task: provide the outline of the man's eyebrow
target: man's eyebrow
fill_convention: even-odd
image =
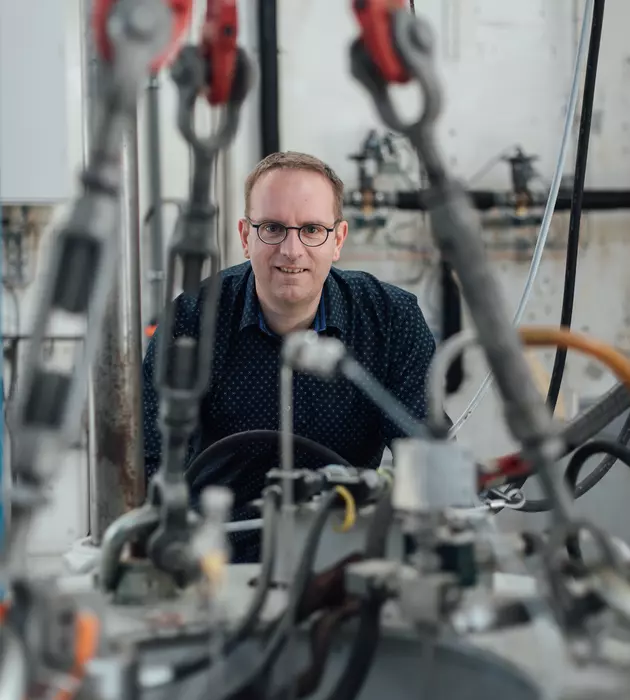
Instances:
[[[281,218],[267,217],[251,217],[252,221],[259,223],[274,223],[279,224],[285,226],[289,226]],[[309,225],[319,225],[327,228],[330,227],[330,223],[319,219],[320,218],[314,218],[310,219],[304,219],[301,223],[294,225],[301,227]]]

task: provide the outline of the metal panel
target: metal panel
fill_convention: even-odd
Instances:
[[[68,199],[72,192],[68,125],[68,75],[65,45],[66,35],[66,3],[59,0],[0,0],[0,201],[7,203],[52,203]]]

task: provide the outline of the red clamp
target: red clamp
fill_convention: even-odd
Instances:
[[[393,43],[392,15],[395,11],[404,10],[406,6],[406,0],[354,0],[353,5],[354,12],[361,28],[361,39],[366,51],[386,82],[403,84],[409,82],[410,77],[399,57]]]
[[[238,31],[238,17],[236,0],[207,0],[206,19],[202,31],[201,43],[208,70],[206,97],[211,105],[222,105],[229,101],[236,72],[238,53],[237,39]]]
[[[151,65],[151,72],[155,74],[163,67],[171,62],[186,34],[191,22],[194,0],[162,0],[170,8],[172,15],[172,23],[171,40],[167,49],[154,60]],[[92,27],[97,48],[101,56],[107,61],[111,61],[113,57],[113,48],[110,43],[107,31],[107,24],[110,13],[118,0],[95,0],[92,18]]]

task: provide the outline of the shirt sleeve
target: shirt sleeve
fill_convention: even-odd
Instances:
[[[149,343],[142,368],[143,421],[144,461],[145,475],[147,482],[158,470],[161,460],[161,433],[159,425],[159,395],[155,385],[155,370],[158,340],[161,328],[158,327]],[[197,298],[181,295],[174,301],[175,309],[175,314],[173,338],[185,336],[197,338],[199,331],[199,306]]]
[[[421,421],[425,419],[427,414],[426,376],[436,348],[436,343],[414,295],[409,294],[399,301],[394,309],[391,327],[391,360],[387,380],[387,388],[405,407],[414,418]],[[391,449],[392,440],[405,436],[402,432],[390,419],[384,416],[384,436],[387,446]]]

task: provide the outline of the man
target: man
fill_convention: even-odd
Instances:
[[[321,334],[340,338],[358,361],[420,420],[425,417],[425,375],[435,350],[435,342],[413,295],[364,273],[331,269],[339,257],[349,228],[342,215],[343,183],[327,165],[310,155],[291,152],[274,154],[261,161],[245,181],[245,214],[238,226],[246,262],[223,271],[211,382],[200,408],[199,427],[190,445],[190,459],[217,440],[235,433],[256,429],[279,430],[279,363],[283,336],[293,331],[311,328]],[[328,381],[297,373],[294,386],[294,432],[330,448],[357,467],[378,468],[384,449],[401,433],[359,390],[344,380]],[[234,490],[234,520],[259,516],[247,504],[260,496],[268,469],[278,465],[277,447],[247,445],[237,454],[220,463],[210,465],[192,486],[192,499],[197,500],[201,488],[218,481]],[[160,458],[160,434],[157,420],[158,404],[153,381],[156,339],[151,340],[143,366],[145,463],[148,478],[158,469]],[[196,335],[199,323],[199,300],[182,296],[178,298],[176,335]],[[233,536],[234,561],[256,561],[259,553],[259,532],[245,532]],[[296,450],[296,468],[316,468],[324,465],[313,456]]]

